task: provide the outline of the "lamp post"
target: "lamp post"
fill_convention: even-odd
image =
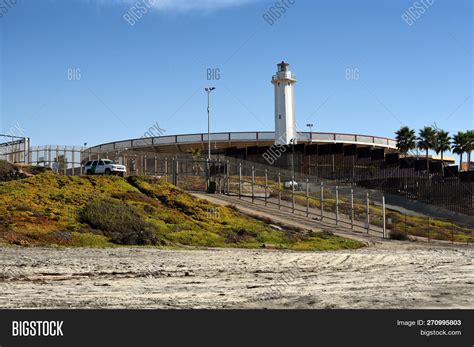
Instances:
[[[309,127],[310,135],[310,146],[312,143],[312,130],[313,124],[311,123],[309,123],[305,125],[308,127]],[[311,177],[311,155],[309,155],[308,158],[308,172]]]
[[[209,87],[204,89],[207,93],[208,99],[207,114],[208,112],[208,160],[212,159],[211,158],[211,149],[210,130],[210,95],[212,91],[216,89],[215,87]]]
[[[294,165],[295,156],[294,145],[295,147],[296,138],[293,138],[289,140],[292,145],[292,181],[293,179],[292,185],[294,184],[295,172],[295,163]]]
[[[307,127],[309,127],[310,135],[310,142],[312,142],[312,130],[313,124],[311,123],[306,124]]]

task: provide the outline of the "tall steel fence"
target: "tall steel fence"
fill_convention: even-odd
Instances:
[[[231,169],[235,175],[236,162],[245,162],[243,176],[249,176],[250,167],[254,166],[257,172],[265,169],[278,170],[287,176],[291,173],[297,176],[311,177],[313,184],[323,182],[333,182],[341,186],[349,185],[378,190],[449,209],[448,210],[474,216],[474,172],[459,172],[451,167],[443,168],[439,162],[430,162],[429,167],[424,159],[399,158],[398,154],[383,155],[367,157],[362,156],[356,160],[352,152],[337,154],[332,153],[326,154],[319,145],[318,154],[315,155],[287,152],[270,165],[263,155],[259,155],[249,160],[223,154],[213,156],[213,160],[229,161]],[[3,149],[3,158],[13,162],[22,162],[51,168],[55,172],[70,175],[82,175],[85,163],[92,160],[103,159],[110,159],[126,166],[128,175],[161,175],[170,176],[172,171],[181,172],[203,172],[206,168],[204,163],[200,162],[200,156],[189,153],[168,154],[150,151],[141,151],[136,149],[90,148],[86,149],[78,146],[38,146],[28,148],[28,141],[20,137],[4,143]],[[192,159],[192,161],[178,160],[178,164],[172,164],[175,158]]]
[[[292,170],[282,169],[246,161],[215,157],[211,162],[203,159],[181,157],[183,158],[166,158],[166,165],[158,165],[158,175],[181,188],[189,190],[207,191],[231,196],[258,205],[292,213],[298,216],[349,228],[354,231],[381,237],[402,237],[409,235],[429,240],[436,239],[451,242],[463,242],[470,243],[474,241],[473,228],[465,225],[460,225],[448,220],[442,220],[428,214],[421,215],[393,206],[387,206],[384,194],[379,191],[375,191],[351,184],[346,184],[333,180],[326,180]]]
[[[14,163],[24,163],[28,162],[29,145],[30,139],[25,137],[20,137],[8,135],[4,135],[0,134],[0,160],[2,160]]]
[[[82,153],[85,147],[73,146],[48,145],[44,146],[38,146],[30,147],[28,157],[26,162],[30,165],[47,167],[55,172],[66,175],[81,175],[83,166]]]
[[[443,221],[428,215],[418,218],[409,212],[387,206],[383,192],[349,182],[326,178],[298,170],[290,166],[282,168],[220,155],[213,155],[210,161],[198,153],[185,153],[170,155],[156,152],[129,150],[94,151],[74,146],[31,146],[27,160],[29,164],[48,167],[60,174],[71,175],[84,175],[84,165],[89,161],[101,159],[109,159],[126,166],[128,175],[155,176],[174,184],[182,189],[220,193],[259,205],[293,213],[298,216],[336,225],[344,226],[358,232],[387,237],[393,234],[410,234],[430,239],[434,238],[454,242],[473,242],[472,229],[447,221]]]

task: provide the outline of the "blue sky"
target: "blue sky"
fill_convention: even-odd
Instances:
[[[285,59],[298,79],[296,87],[296,118],[301,129],[309,121],[315,124],[314,131],[358,133],[391,137],[402,124],[417,128],[434,123],[451,132],[473,128],[473,36],[473,13],[471,0],[437,0],[410,26],[401,17],[415,2],[411,0],[360,1],[298,0],[271,26],[262,17],[276,1],[202,0],[142,0],[141,5],[154,3],[132,27],[123,17],[137,1],[117,0],[20,0],[0,17],[1,56],[0,133],[20,127],[35,145],[46,144],[90,145],[124,139],[141,137],[156,121],[169,134],[207,132],[205,85],[214,85],[212,131],[256,131],[273,130],[273,87],[270,80],[276,69],[276,63]],[[220,68],[220,80],[207,81],[207,68]],[[80,72],[80,80],[68,80],[68,69]],[[357,80],[346,79],[347,70],[358,74]]]

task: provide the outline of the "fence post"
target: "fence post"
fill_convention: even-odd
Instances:
[[[178,173],[179,167],[179,162],[177,157],[173,160],[174,166],[174,185],[177,187],[179,187],[179,171]]]
[[[79,171],[81,177],[83,174],[83,169],[82,160],[83,154],[81,150],[78,154],[79,158]]]
[[[229,187],[230,179],[230,164],[228,159],[226,162],[226,187],[225,192],[228,196],[230,193],[230,185]]]
[[[51,145],[47,146],[46,145],[45,152],[45,163],[46,161],[46,157],[47,159],[47,163],[48,161],[47,167],[51,168]]]
[[[72,175],[75,176],[75,147],[73,147],[72,150]]]
[[[128,176],[129,174],[130,176],[129,171],[127,164],[127,158],[125,154],[123,156],[123,164],[126,168],[126,173]]]
[[[339,223],[339,189],[337,185],[336,185],[335,189],[336,197],[336,225],[340,224]]]
[[[309,180],[307,177],[306,182],[306,217],[309,217]]]
[[[242,199],[242,164],[243,163],[239,162],[239,199]]]
[[[351,188],[350,195],[351,214],[350,219],[351,217],[351,230],[354,230],[354,192],[353,188]]]
[[[65,145],[63,154],[64,168],[64,175],[67,175],[67,148]]]
[[[281,170],[279,170],[278,175],[278,209],[281,210]]]
[[[165,182],[168,182],[168,161],[166,157],[165,160]]]
[[[295,194],[294,187],[295,181],[295,177],[296,176],[292,175],[292,185],[291,183],[292,189],[292,213],[295,213],[295,196],[294,192]]]
[[[383,238],[386,238],[386,208],[385,201],[385,197],[383,194],[382,199],[382,212],[383,224],[382,222],[383,228]]]
[[[252,166],[251,171],[252,171],[252,175],[251,190],[252,199],[252,203],[254,203],[254,186],[255,174],[255,170],[254,166]]]
[[[217,167],[217,178],[216,182],[217,186],[217,193],[220,194],[221,192],[221,164],[220,159],[218,156]]]
[[[143,175],[146,176],[147,174],[147,156],[148,155],[144,154],[143,159]]]
[[[369,192],[367,192],[366,195],[366,220],[367,234],[369,233],[370,229],[370,214],[369,197]]]
[[[452,243],[454,243],[454,224],[452,221],[451,225],[452,223],[452,231],[451,229],[452,233],[451,231],[452,237]]]
[[[323,217],[324,205],[324,182],[321,182],[320,191],[320,209],[321,221],[323,221],[324,215]]]
[[[430,242],[430,230],[431,224],[430,226],[431,222],[431,217],[428,217],[428,242]]]
[[[404,213],[404,231],[406,237],[407,234],[407,215],[408,214]]]
[[[157,176],[157,170],[158,172],[157,167],[157,157],[155,154],[154,159],[154,176]]]
[[[269,170],[265,169],[265,188],[264,186],[265,192],[264,191],[265,195],[265,206],[267,206],[267,192],[268,176],[268,171]]]

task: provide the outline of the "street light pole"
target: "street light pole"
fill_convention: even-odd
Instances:
[[[310,142],[312,142],[312,129],[313,125],[314,124],[310,123],[305,125],[308,127],[309,127],[310,135]]]
[[[207,91],[208,101],[208,105],[207,109],[208,117],[208,159],[210,162],[211,158],[211,149],[210,130],[210,95],[212,91],[216,89],[215,87],[208,87],[210,88],[205,88],[206,93]]]
[[[313,124],[311,123],[309,123],[305,125],[308,127],[309,127],[310,135],[310,146],[312,143],[312,130]],[[311,177],[311,155],[312,154],[308,155],[308,172]]]
[[[294,138],[293,137],[290,141],[290,142],[292,145],[292,177],[293,175],[292,180],[293,180],[292,185],[294,184],[295,172],[295,166],[294,162],[295,158],[294,154],[295,154],[294,148],[296,139]]]

